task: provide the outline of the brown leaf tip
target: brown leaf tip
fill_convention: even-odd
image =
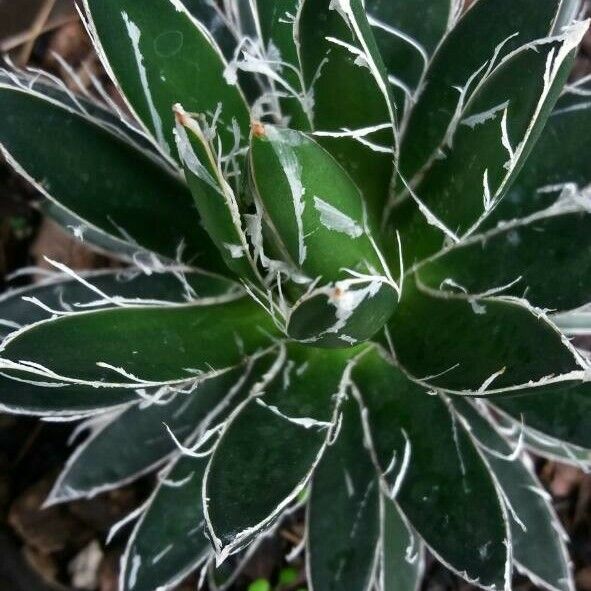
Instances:
[[[176,104],[173,106],[173,110],[176,122],[182,126],[187,126],[189,118],[187,114],[183,108],[180,104]]]
[[[266,130],[264,124],[259,121],[253,121],[251,125],[252,133],[255,138],[259,138],[267,136],[266,135]]]

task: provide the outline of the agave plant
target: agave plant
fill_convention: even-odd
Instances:
[[[45,196],[44,211],[83,241],[123,261],[120,270],[77,273],[51,260],[55,273],[33,287],[7,293],[1,300],[0,409],[58,420],[85,420],[78,429],[90,431],[54,485],[48,504],[89,497],[157,471],[157,485],[149,501],[130,517],[138,518],[122,561],[121,591],[167,589],[197,568],[217,590],[233,584],[236,565],[295,508],[307,506],[306,552],[309,589],[411,591],[421,582],[426,548],[448,568],[484,589],[511,589],[514,568],[545,589],[574,590],[565,536],[533,469],[526,450],[591,468],[591,362],[569,337],[587,317],[572,314],[591,300],[591,245],[590,184],[591,92],[586,80],[567,84],[575,54],[588,27],[576,0],[479,0],[468,9],[456,0],[228,0],[218,4],[210,0],[84,0],[80,13],[105,68],[127,104],[123,109],[95,79],[92,95],[74,76],[67,85],[43,72],[5,69],[0,76],[0,141],[7,160]]]

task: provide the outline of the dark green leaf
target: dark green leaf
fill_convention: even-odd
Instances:
[[[185,456],[180,458],[161,481],[153,496],[146,513],[136,526],[129,541],[125,557],[122,580],[122,590],[151,591],[181,579],[198,565],[211,547],[205,536],[203,506],[201,502],[202,480],[208,458]],[[249,393],[252,387],[270,367],[276,358],[269,354],[254,360],[247,368],[242,367],[228,374],[225,380],[225,388],[219,389],[220,383],[211,385],[218,391],[204,392],[202,388],[207,382],[194,393],[196,400],[202,411],[217,405],[217,414],[209,413],[207,423],[200,425],[199,434],[214,422],[218,423],[227,417],[234,405],[239,404]],[[198,426],[200,418],[194,414],[193,428]],[[189,416],[182,421],[189,422]]]
[[[521,419],[517,420],[505,414],[496,407],[496,420],[505,435],[515,444],[519,444],[519,437],[523,439],[525,448],[537,455],[558,462],[573,465],[587,473],[591,471],[591,450],[578,447],[550,437],[522,424]]]
[[[142,0],[84,0],[95,34],[95,41],[133,110],[158,142],[164,152],[173,155],[174,151],[173,131],[174,127],[173,105],[180,103],[190,112],[214,114],[220,102],[222,106],[221,120],[224,124],[223,140],[232,146],[233,139],[231,130],[232,120],[237,120],[245,139],[248,133],[249,119],[248,108],[238,86],[229,84],[224,78],[225,60],[210,34],[203,25],[191,17],[179,0],[152,0],[149,11]]]
[[[481,294],[504,287],[502,295],[524,296],[532,305],[546,309],[568,310],[588,303],[591,297],[591,214],[574,203],[552,213],[535,215],[527,219],[504,224],[498,229],[478,235],[438,255],[419,269],[420,280],[432,289],[446,291],[466,290],[469,294]]]
[[[105,233],[99,228],[89,224],[81,218],[51,199],[44,199],[39,202],[39,209],[43,215],[47,216],[60,227],[62,231],[71,236],[74,240],[82,242],[88,248],[113,258],[118,259],[125,263],[130,263],[139,257],[144,259],[149,266],[157,258],[153,253],[143,250],[134,241],[126,241],[119,237]],[[215,261],[219,264],[222,261]]]
[[[506,588],[506,563],[509,558],[506,543],[510,538],[503,507],[497,490],[486,465],[469,436],[464,432],[439,395],[430,395],[422,388],[407,379],[402,372],[387,362],[375,350],[360,359],[353,371],[353,380],[356,385],[369,441],[384,483],[408,520],[442,562],[467,578],[477,580],[484,587],[495,585],[497,589]]]
[[[322,288],[314,291],[297,302],[290,314],[287,329],[289,335],[296,340],[312,344],[317,347],[343,348],[368,340],[380,330],[391,316],[396,300],[395,292],[389,286],[376,282],[371,282],[355,285],[348,285],[344,282],[338,282],[335,288]]]
[[[120,581],[121,591],[153,591],[156,587],[172,585],[179,582],[205,561],[211,551],[211,547],[204,534],[205,526],[202,505],[199,501],[201,492],[203,475],[207,464],[207,458],[180,457],[161,481],[152,498],[148,508],[136,526],[129,541],[123,560]]]
[[[398,361],[413,377],[435,387],[465,394],[474,393],[481,395],[532,385],[549,385],[563,380],[568,373],[573,381],[583,377],[586,365],[554,325],[541,313],[531,309],[521,300],[497,297],[471,298],[461,296],[445,297],[417,289],[411,280],[405,282],[402,298],[389,324],[390,340]]]
[[[537,140],[570,72],[577,47],[588,27],[588,23],[579,23],[551,41],[546,40],[522,47],[495,68],[473,92],[455,115],[447,135],[430,167],[423,175],[410,200],[398,214],[407,265],[411,265],[442,248],[444,239],[456,242],[476,231],[486,217],[499,203],[516,177]],[[438,104],[437,113],[443,108]]]
[[[228,421],[213,454],[207,472],[204,490],[208,528],[219,558],[235,552],[249,543],[252,538],[268,528],[303,489],[324,452],[337,420],[337,414],[346,383],[346,366],[353,353],[349,351],[315,351],[296,345],[288,345],[287,354],[262,386],[262,392],[254,391],[253,398],[239,408]]]
[[[260,28],[260,34],[269,58],[272,62],[280,61],[279,73],[286,84],[276,83],[276,90],[282,94],[289,94],[286,98],[280,100],[282,112],[290,117],[288,126],[295,129],[309,130],[312,124],[309,111],[311,104],[310,98],[306,97],[299,59],[295,35],[295,19],[299,9],[298,0],[256,0],[255,4]]]
[[[551,504],[551,499],[531,469],[526,466],[527,457],[523,461],[520,457],[512,458],[512,447],[475,408],[471,402],[455,397],[453,401],[454,406],[467,422],[467,427],[484,448],[487,459],[504,493],[509,508],[514,560],[517,569],[530,576],[533,583],[548,589],[570,591],[574,589],[571,566],[565,541],[568,539]]]
[[[591,103],[584,102],[580,96],[573,104],[565,107],[563,97],[558,103],[556,109],[549,119],[532,153],[521,172],[505,197],[486,222],[486,228],[492,228],[502,220],[512,220],[528,216],[553,204],[562,191],[570,192],[587,187],[591,182],[591,171],[585,158],[579,156],[591,150]]]
[[[363,7],[360,0],[330,3],[324,0],[304,0],[296,30],[300,43],[303,72],[308,91],[313,92],[314,102],[313,118],[314,128],[323,132],[339,133],[346,129],[360,132],[362,139],[377,145],[379,152],[350,137],[322,137],[321,143],[346,169],[363,192],[369,207],[370,214],[379,217],[388,194],[393,172],[393,150],[396,142],[392,126],[395,116],[387,75]],[[378,126],[373,132],[363,131]]]
[[[175,260],[182,241],[185,247],[184,258],[189,261],[199,255],[198,263],[207,268],[223,268],[217,251],[201,227],[189,193],[181,181],[151,156],[75,111],[60,105],[34,92],[0,84],[0,113],[4,114],[0,134],[0,145],[12,164],[47,197],[53,200],[78,218],[81,233],[87,225],[95,232],[102,233],[138,251],[146,249]]]
[[[312,588],[327,591],[357,591],[369,589],[374,575],[380,530],[380,487],[375,468],[365,447],[359,409],[352,398],[343,404],[342,424],[336,443],[328,448],[314,474],[311,494],[308,507],[308,576]]]
[[[112,100],[108,104],[97,101],[81,84],[80,80],[65,72],[66,77],[76,89],[74,93],[64,82],[50,74],[38,69],[33,73],[24,73],[17,70],[0,70],[0,84],[26,91],[33,91],[55,101],[65,107],[75,111],[93,120],[99,125],[105,127],[126,141],[135,145],[140,149],[148,152],[162,162],[163,166],[167,165],[150,139],[136,126],[135,122],[129,119],[126,114],[122,113]],[[104,89],[100,91],[104,96]],[[65,64],[64,69],[69,66]]]
[[[405,520],[396,504],[382,494],[382,536],[381,579],[383,591],[417,591],[421,582],[424,569],[425,553],[423,543],[419,540],[417,535]]]
[[[299,132],[266,125],[255,131],[251,143],[251,167],[257,192],[274,229],[274,238],[279,249],[286,252],[295,267],[300,269],[312,279],[320,277],[325,284],[343,277],[342,268],[353,269],[364,274],[371,274],[370,268],[381,269],[382,265],[372,242],[362,195],[343,167],[322,147],[308,136]]]
[[[178,275],[170,272],[146,274],[137,269],[98,271],[79,274],[81,281],[64,274],[47,280],[29,287],[8,291],[0,296],[0,339],[12,330],[49,318],[53,315],[47,310],[23,298],[34,298],[52,310],[67,312],[92,303],[99,307],[113,307],[118,300],[146,300],[183,303],[189,300],[218,297],[231,291],[234,286],[230,281],[213,275],[178,268]]]
[[[226,298],[226,303],[162,307],[130,307],[77,314],[39,323],[14,337],[9,337],[0,351],[0,366],[23,370],[58,379],[102,387],[119,386],[135,388],[195,380],[208,373],[237,365],[246,356],[271,345],[275,326],[264,310],[250,300]],[[31,369],[31,363],[40,364],[43,368],[35,367]]]
[[[289,320],[289,335],[298,340],[309,340],[328,346],[345,346],[371,337],[391,314],[396,302],[395,288],[384,267],[383,260],[369,229],[363,199],[358,189],[342,167],[318,144],[302,133],[267,125],[252,137],[251,162],[256,189],[272,227],[277,248],[285,252],[294,266],[312,280],[321,279],[320,287],[305,296],[296,306]]]
[[[442,142],[455,111],[459,96],[456,87],[463,87],[474,73],[495,58],[495,49],[501,46],[496,63],[522,45],[560,31],[561,26],[568,24],[578,6],[577,0],[522,0],[518,2],[511,0],[479,0],[460,20],[437,51],[426,75],[425,86],[413,111],[404,135],[401,157],[401,171],[407,179],[411,179],[432,156]]]
[[[15,414],[41,416],[84,416],[88,414],[95,414],[106,409],[123,405],[137,399],[135,392],[129,389],[98,389],[91,386],[68,385],[56,387],[47,387],[30,383],[35,377],[28,374],[11,372],[12,379],[5,373],[0,373],[0,411]]]
[[[528,426],[554,439],[572,444],[584,448],[591,449],[591,384],[585,383],[563,387],[550,392],[532,393],[506,398],[500,398],[494,402],[500,409],[512,416],[515,420],[524,422]]]
[[[393,87],[398,107],[406,105],[405,111],[413,106],[414,96],[422,76],[435,49],[451,22],[454,5],[451,0],[367,0],[366,7],[370,22]]]
[[[236,194],[226,179],[218,154],[217,134],[213,138],[204,126],[204,122],[190,117],[178,104],[174,109],[177,117],[176,138],[180,159],[184,166],[186,178],[205,228],[220,251],[226,265],[242,278],[257,282],[259,278],[255,263],[250,253],[248,240],[243,226]]]
[[[173,454],[176,448],[175,443],[168,430],[172,432],[178,441],[185,444],[211,425],[233,400],[242,381],[242,374],[247,370],[242,366],[219,376],[206,380],[190,391],[175,394],[171,392],[153,392],[154,401],[147,400],[134,405],[107,421],[100,417],[98,426],[87,440],[78,447],[60,476],[47,502],[56,503],[82,498],[90,498],[101,492],[115,488],[155,469]]]

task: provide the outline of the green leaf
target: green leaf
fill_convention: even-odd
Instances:
[[[586,383],[563,387],[549,392],[531,393],[495,400],[494,404],[503,411],[518,421],[522,421],[528,426],[545,435],[557,440],[569,443],[587,449],[591,448],[591,384]]]
[[[52,317],[48,310],[22,298],[34,298],[46,305],[49,309],[66,312],[80,304],[96,303],[97,307],[113,306],[114,302],[133,299],[175,301],[181,303],[188,297],[214,298],[231,290],[234,285],[227,280],[211,275],[179,269],[182,273],[176,275],[170,272],[146,275],[137,269],[100,271],[81,274],[82,280],[112,298],[109,302],[80,281],[64,274],[30,287],[9,291],[0,297],[0,318],[7,323],[0,326],[0,338],[6,336],[11,330]],[[10,413],[61,416],[91,413],[137,400],[136,395],[132,391],[124,389],[98,389],[86,386],[68,385],[57,387],[44,387],[0,377],[0,407]],[[36,380],[33,376],[21,373],[15,376],[28,382]]]
[[[337,282],[335,287],[322,288],[315,290],[301,298],[294,306],[288,320],[287,331],[290,337],[298,341],[311,344],[316,347],[343,348],[368,340],[380,330],[391,316],[396,300],[396,296],[390,287],[378,281],[372,281],[351,285],[346,282]]]
[[[379,514],[380,490],[375,468],[364,445],[363,432],[358,408],[353,398],[343,403],[341,428],[336,443],[328,448],[314,474],[311,495],[309,500],[307,517],[308,525],[307,544],[309,581],[312,588],[327,591],[356,591],[369,589],[373,579],[380,532]]]
[[[307,97],[298,53],[295,25],[295,20],[299,9],[298,0],[256,0],[254,4],[262,41],[269,60],[273,60],[273,67],[278,66],[278,72],[283,82],[275,81],[276,91],[282,94],[287,94],[287,97],[279,99],[282,112],[290,117],[288,126],[295,129],[309,130],[312,124],[310,117],[310,97]]]
[[[152,591],[153,589],[171,585],[173,581],[179,581],[198,565],[212,549],[205,536],[203,506],[200,501],[203,477],[208,460],[207,453],[200,448],[194,453],[205,457],[186,455],[179,458],[160,481],[146,512],[136,526],[130,538],[125,555],[121,588],[125,591]],[[192,409],[184,410],[182,421],[190,424],[193,416],[193,428],[203,438],[212,425],[219,424],[229,415],[235,405],[241,403],[248,395],[252,387],[273,364],[276,356],[269,354],[252,360],[249,364],[203,384],[192,394],[195,398]],[[192,443],[199,444],[201,440],[193,438]]]
[[[0,412],[6,412],[11,414],[58,417],[68,417],[92,415],[110,408],[124,405],[137,399],[135,392],[129,389],[98,389],[91,386],[63,385],[58,386],[50,384],[46,386],[30,382],[36,380],[30,374],[12,372],[8,373],[0,373]],[[45,379],[43,383],[49,382]]]
[[[179,0],[153,0],[148,11],[141,0],[85,0],[84,4],[91,20],[95,43],[113,77],[118,83],[132,109],[157,141],[164,153],[172,155],[174,151],[174,117],[172,109],[174,104],[181,103],[189,112],[213,114],[221,103],[222,111],[220,120],[223,124],[222,139],[232,146],[232,121],[236,120],[245,139],[248,133],[249,120],[248,107],[237,85],[228,83],[224,78],[225,60],[207,29],[190,15]]]
[[[242,366],[236,369],[202,382],[190,391],[178,393],[170,392],[153,392],[151,402],[148,394],[147,400],[134,405],[106,421],[102,416],[87,440],[82,443],[71,457],[55,485],[48,500],[51,504],[83,498],[91,498],[102,492],[116,488],[154,470],[170,457],[177,448],[170,432],[183,444],[192,441],[212,424],[234,399],[244,379],[242,374],[248,370]]]
[[[458,104],[458,87],[464,87],[472,75],[485,65],[481,75],[486,69],[486,64],[493,60],[497,63],[519,47],[538,39],[560,32],[561,26],[569,24],[578,4],[577,0],[543,0],[523,0],[517,3],[512,0],[479,0],[459,21],[436,52],[425,77],[425,86],[412,112],[402,141],[401,162],[402,174],[410,180],[434,154],[443,140]],[[498,56],[494,53],[499,48]]]
[[[276,248],[286,254],[292,265],[311,280],[321,279],[321,287],[306,294],[302,300],[297,302],[289,320],[288,334],[299,341],[311,340],[326,346],[343,346],[372,337],[391,314],[396,302],[396,288],[388,273],[369,226],[362,196],[352,180],[334,158],[317,143],[304,134],[267,125],[253,133],[251,148],[251,166],[256,189],[272,229]]]
[[[505,197],[486,222],[486,228],[492,228],[502,220],[512,220],[529,216],[554,204],[564,190],[565,196],[591,185],[591,172],[585,160],[579,156],[590,150],[591,126],[591,103],[585,102],[577,95],[572,105],[564,106],[564,98],[561,98],[545,127],[538,141],[524,167]]]
[[[34,73],[24,73],[18,70],[0,69],[0,84],[25,91],[33,91],[89,118],[99,125],[105,127],[126,141],[135,145],[141,150],[148,152],[167,166],[166,161],[162,159],[157,149],[144,132],[137,128],[137,124],[126,116],[110,98],[108,103],[98,101],[86,88],[81,85],[80,80],[65,72],[75,89],[75,93],[61,80],[49,73],[35,69]],[[64,69],[69,66],[65,64]]]
[[[534,454],[550,460],[575,466],[587,473],[591,471],[591,450],[578,447],[550,437],[523,424],[520,417],[518,421],[496,408],[496,421],[503,433],[517,445],[522,437],[524,446]]]
[[[251,301],[232,297],[216,298],[221,303],[162,307],[131,307],[76,314],[39,323],[7,339],[0,350],[0,366],[27,372],[43,377],[99,387],[120,387],[137,388],[177,383],[189,383],[211,373],[237,365],[247,356],[271,345],[275,326],[264,310]]]
[[[573,381],[582,379],[587,365],[553,324],[539,311],[530,308],[524,301],[513,298],[491,297],[481,298],[456,295],[452,297],[417,287],[410,280],[405,282],[402,299],[388,325],[390,336],[389,340],[396,358],[406,371],[429,386],[462,394],[486,395],[525,387],[558,384],[568,378]]]
[[[255,129],[252,137],[250,154],[252,174],[257,193],[273,228],[276,247],[287,253],[290,261],[312,279],[321,278],[324,283],[343,278],[342,267],[369,274],[371,268],[380,269],[382,265],[372,241],[362,194],[347,173],[330,154],[311,138],[301,132],[265,125]]]
[[[405,113],[413,104],[417,88],[434,51],[447,29],[453,16],[453,2],[448,0],[370,0],[366,4],[369,20],[386,67],[396,100],[396,104],[401,107],[405,105]]]
[[[300,55],[307,89],[314,97],[313,123],[315,129],[329,134],[320,139],[321,143],[346,169],[363,192],[371,214],[378,220],[387,197],[394,169],[393,160],[396,143],[394,129],[395,109],[389,89],[386,71],[364,9],[360,0],[330,3],[323,0],[304,0],[295,29],[300,43]],[[334,133],[342,135],[344,130],[359,132],[363,141],[368,141],[376,146],[368,147],[345,132],[343,137],[330,137]]]
[[[206,560],[212,550],[204,532],[204,519],[202,505],[198,500],[201,493],[203,475],[207,464],[207,458],[197,458],[181,456],[162,479],[151,499],[147,510],[137,524],[131,536],[123,559],[120,580],[121,591],[151,591],[157,587],[177,584]]]
[[[588,27],[587,21],[571,26],[562,34],[552,40],[545,39],[520,48],[495,68],[460,105],[446,136],[428,170],[422,172],[416,189],[411,189],[412,198],[398,215],[407,266],[411,265],[436,252],[442,247],[444,239],[456,242],[474,233],[502,199],[515,179],[537,140],[570,72],[577,47]]]
[[[177,148],[185,171],[185,175],[205,228],[220,251],[227,266],[243,279],[262,283],[249,249],[249,244],[242,223],[238,201],[234,191],[226,179],[216,144],[217,131],[208,129],[205,121],[199,121],[189,116],[180,105],[175,105],[175,113],[177,118],[176,133]]]
[[[219,561],[250,543],[253,537],[266,530],[297,497],[306,485],[323,454],[336,424],[338,411],[346,383],[347,365],[354,352],[346,351],[314,351],[298,345],[289,345],[286,350],[287,355],[279,358],[275,369],[253,393],[252,398],[238,408],[227,422],[209,463],[204,490],[205,512],[209,530]]]
[[[81,218],[51,199],[44,199],[39,202],[39,209],[42,215],[47,216],[60,227],[62,231],[71,236],[74,240],[82,242],[88,248],[97,252],[119,260],[124,263],[133,263],[136,258],[144,259],[147,264],[151,266],[159,258],[154,253],[141,249],[136,242],[105,233],[99,228],[89,224]],[[180,245],[176,253],[180,254]],[[219,265],[222,261],[214,261]]]
[[[497,229],[474,236],[458,245],[445,250],[421,267],[418,272],[421,282],[433,289],[448,292],[463,290],[470,294],[481,294],[500,288],[503,295],[524,296],[532,305],[546,309],[568,310],[589,303],[591,290],[591,214],[573,200],[572,204],[567,203],[545,213],[535,214],[529,218],[504,224]]]
[[[380,577],[383,591],[417,591],[421,582],[425,565],[425,553],[424,546],[398,509],[395,503],[383,495],[381,499],[382,507],[382,549]]]
[[[453,401],[454,406],[467,422],[466,426],[483,447],[489,464],[503,491],[509,508],[514,560],[517,569],[530,577],[533,583],[548,589],[570,591],[575,588],[566,543],[568,539],[552,506],[550,496],[544,489],[532,470],[525,465],[529,458],[512,457],[513,450],[506,440],[494,429],[493,425],[478,412],[471,402],[455,397]]]
[[[46,98],[35,92],[0,83],[0,111],[3,115],[3,124],[0,130],[0,146],[11,164],[42,193],[78,218],[81,232],[86,226],[128,246],[134,245],[136,251],[146,249],[172,259],[176,258],[182,241],[185,261],[197,258],[199,263],[210,269],[223,268],[215,248],[201,227],[189,193],[181,181],[151,155],[138,150],[136,146],[96,124],[96,120]]]
[[[401,371],[387,362],[375,350],[360,359],[353,371],[353,378],[361,408],[369,444],[385,485],[406,518],[440,560],[466,579],[477,580],[482,587],[508,588],[505,580],[509,549],[505,545],[510,538],[503,506],[486,464],[470,438],[453,417],[441,395],[429,395],[424,389],[407,379]]]
[[[92,308],[111,307],[124,300],[130,303],[136,300],[184,303],[191,299],[215,298],[230,292],[235,285],[223,278],[179,267],[177,272],[153,272],[150,276],[137,269],[109,270],[80,273],[78,279],[64,273],[32,286],[8,291],[0,296],[0,339],[13,330],[52,317],[51,312],[30,301],[31,298],[42,303],[51,310],[66,312],[78,309],[92,304]]]

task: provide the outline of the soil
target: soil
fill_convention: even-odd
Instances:
[[[71,449],[67,444],[73,426],[0,415],[0,591],[43,591],[81,589],[101,591],[117,591],[118,564],[129,528],[125,528],[108,547],[104,543],[109,528],[141,503],[149,493],[153,478],[146,477],[133,485],[83,501],[42,510],[43,501]],[[52,53],[59,53],[85,80],[91,71],[109,85],[74,13],[71,0],[0,0],[0,51],[8,51],[15,62],[41,67],[61,76],[64,72]],[[35,209],[38,196],[0,161],[0,293],[6,286],[6,277],[13,271],[26,265],[43,265],[43,254],[79,269],[103,267],[110,262],[74,241]],[[540,477],[553,496],[554,504],[571,539],[571,554],[575,564],[577,590],[591,591],[591,477],[573,468],[538,459],[536,463]],[[288,552],[299,542],[303,533],[303,515],[297,515],[280,530],[276,539],[267,541],[249,562],[235,589],[244,590],[252,580],[260,578],[275,580]],[[471,590],[475,588],[458,579],[435,561],[429,560],[423,591]],[[591,72],[591,34],[584,44],[574,75],[580,77]],[[299,557],[292,565],[299,573],[297,582],[280,588],[285,591],[306,587],[302,561]],[[50,13],[36,22],[40,6],[54,4]],[[191,577],[177,588],[183,591],[195,589],[195,578]],[[526,580],[516,582],[515,591],[536,589]]]

